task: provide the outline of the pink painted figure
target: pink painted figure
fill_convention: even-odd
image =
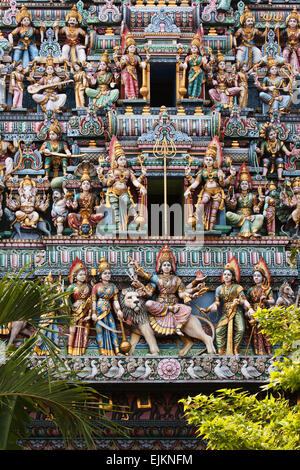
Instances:
[[[124,53],[121,57],[119,62],[117,55],[118,54],[114,54],[114,59],[117,66],[121,71],[121,76],[124,88],[124,99],[139,99],[138,67],[146,69],[147,62],[142,62],[140,57],[137,54],[137,50],[136,43],[132,35],[129,33],[126,39]],[[149,60],[150,56],[148,54],[146,60]]]
[[[16,64],[16,65],[14,70],[10,76],[9,87],[9,93],[12,94],[12,109],[19,109],[23,107],[24,84],[25,73],[28,73],[29,68],[23,69],[23,64],[20,59]]]
[[[300,71],[300,16],[297,11],[295,6],[291,14],[287,16],[286,21],[286,27],[282,34],[282,38],[286,46],[283,49],[282,55],[286,62],[290,64],[292,68],[294,75],[298,75]],[[279,22],[276,26],[279,27]]]

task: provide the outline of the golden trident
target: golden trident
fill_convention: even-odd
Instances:
[[[153,151],[153,155],[157,158],[164,158],[164,235],[167,236],[168,234],[167,219],[167,159],[171,159],[175,157],[176,153],[176,147],[172,138],[170,134],[170,128],[167,122],[165,122],[166,116],[166,108],[162,107],[162,115],[160,121],[163,123],[160,127],[159,132],[156,139]]]

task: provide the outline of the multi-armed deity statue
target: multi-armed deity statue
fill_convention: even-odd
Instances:
[[[70,321],[67,339],[68,355],[84,356],[91,342],[97,343],[97,354],[108,356],[126,354],[119,335],[131,332],[131,353],[143,335],[153,356],[158,355],[162,345],[180,343],[179,356],[193,352],[194,340],[201,340],[209,354],[236,355],[243,347],[247,333],[251,335],[254,355],[271,354],[271,346],[252,316],[257,309],[272,307],[287,263],[289,240],[297,240],[300,225],[299,142],[299,110],[297,80],[300,70],[300,17],[296,8],[286,3],[277,11],[273,4],[267,13],[257,2],[252,11],[243,4],[211,1],[205,6],[198,2],[176,6],[169,2],[169,13],[152,3],[123,6],[127,16],[121,20],[120,6],[109,2],[86,8],[84,2],[57,9],[49,16],[45,7],[21,6],[0,28],[0,182],[1,250],[11,249],[9,238],[14,241],[13,263],[22,258],[22,249],[43,250],[46,282],[52,282],[49,266],[69,272]],[[169,209],[174,204],[182,210],[176,220],[182,227],[181,236],[171,235]],[[149,213],[155,204],[159,207],[159,236],[152,236]],[[189,240],[201,233],[203,245],[194,249]],[[158,30],[147,27],[155,15],[160,19]],[[206,324],[204,329],[196,314],[200,312]],[[158,98],[169,100],[168,104],[156,105]],[[260,259],[263,251],[270,258],[268,263]],[[119,20],[112,21],[114,10],[119,12]],[[221,286],[216,280],[223,269]],[[88,272],[98,265],[95,276]],[[164,81],[165,74],[170,78],[168,87]],[[115,255],[115,265],[109,257],[108,253]],[[164,212],[164,236],[161,218]],[[127,240],[134,234],[138,240]]]

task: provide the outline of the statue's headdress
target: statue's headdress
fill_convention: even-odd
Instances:
[[[225,57],[224,56],[220,51],[219,49],[217,52],[216,60],[218,64],[219,63],[223,61],[225,61]]]
[[[172,251],[168,246],[169,245],[164,245],[164,246],[160,251],[157,258],[156,265],[156,272],[159,272],[163,263],[163,262],[168,261],[171,263],[172,269],[175,274],[176,270],[176,263],[174,255]]]
[[[125,156],[125,153],[120,143],[116,137],[114,135],[113,138],[111,140],[109,151],[109,156],[110,164],[111,168],[116,168],[117,165],[117,161],[120,156]]]
[[[254,23],[255,21],[255,17],[253,13],[251,12],[247,6],[245,6],[244,10],[240,17],[240,23],[242,26],[245,22],[247,18],[252,18]]]
[[[300,21],[300,16],[298,12],[297,13],[297,9],[298,8],[294,7],[292,12],[286,17],[286,25],[288,25],[288,23],[290,20],[291,19],[296,19],[299,25]]]
[[[109,51],[105,50],[101,57],[100,62],[105,62],[106,64],[110,63],[110,59],[108,53],[108,52]]]
[[[16,23],[19,24],[22,20],[23,19],[27,17],[29,18],[32,23],[32,16],[31,14],[23,4],[19,12],[17,13],[16,18]]]
[[[36,182],[32,179],[31,179],[29,175],[27,175],[21,180],[23,181],[21,181],[19,186],[21,187],[25,186],[29,186],[29,185],[34,187],[36,186]]]
[[[87,168],[84,168],[82,172],[82,175],[80,180],[81,182],[86,181],[91,181],[91,178],[89,172]]]
[[[241,278],[239,265],[237,260],[235,256],[233,256],[230,260],[230,261],[226,263],[223,269],[222,277],[221,278],[221,282],[223,282],[223,274],[225,270],[230,270],[234,276],[237,283],[239,283]]]
[[[221,145],[218,136],[215,136],[209,144],[207,148],[205,153],[205,157],[210,155],[214,160],[216,168],[220,168],[222,164],[223,160],[223,154]]]
[[[248,181],[251,189],[253,188],[253,182],[249,171],[245,163],[245,161],[241,166],[239,170],[236,178],[236,182],[235,186],[237,190],[238,187],[242,181]]]
[[[66,16],[66,21],[67,23],[69,19],[73,17],[75,17],[78,21],[80,24],[82,21],[82,16],[78,10],[76,5],[73,5],[72,9],[69,12]]]
[[[69,272],[69,283],[72,284],[73,284],[74,277],[80,270],[84,270],[86,273],[87,281],[88,279],[88,271],[86,267],[82,261],[77,257],[76,257],[72,264],[70,269]]]
[[[110,271],[110,266],[108,262],[104,256],[102,256],[99,263],[98,268],[98,273],[100,274],[104,272],[104,271],[109,269]]]
[[[55,120],[50,126],[48,132],[52,131],[59,135],[62,133],[62,130],[58,121],[59,120]]]
[[[265,280],[264,283],[268,285],[266,286],[270,286],[271,281],[271,277],[269,269],[266,263],[265,262],[263,257],[261,257],[257,264],[253,267],[253,272],[257,271],[261,273],[263,276]]]

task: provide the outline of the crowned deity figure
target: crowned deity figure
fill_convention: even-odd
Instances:
[[[281,39],[285,45],[282,52],[282,55],[285,60],[285,62],[291,65],[294,75],[297,76],[300,71],[300,16],[298,12],[296,7],[294,7],[293,11],[287,16],[285,21],[286,27],[281,34]],[[277,25],[279,28],[279,23]]]
[[[88,342],[90,327],[91,295],[91,288],[88,282],[89,282],[88,270],[82,261],[77,258],[73,262],[69,272],[69,286],[67,290],[70,294],[70,300],[71,306],[70,313],[71,315],[67,345],[68,349],[68,354],[74,356],[81,356],[85,354]]]
[[[268,57],[268,58],[261,60],[259,64],[254,67],[255,71],[254,76],[255,84],[259,91],[260,91],[259,96],[262,103],[262,110],[263,114],[269,113],[271,122],[274,122],[275,118],[279,123],[281,114],[287,111],[292,102],[293,94],[293,74],[289,65],[285,63],[285,59],[281,57]],[[257,70],[260,65],[266,65],[267,70],[266,74],[261,83],[258,79]]]
[[[287,148],[283,141],[280,140],[278,128],[272,123],[268,122],[263,125],[260,131],[260,136],[262,140],[260,147],[256,147],[256,152],[260,159],[260,163],[263,167],[263,178],[266,178],[269,173],[272,177],[276,169],[277,173],[278,180],[283,180],[283,172],[285,160],[285,157],[296,154],[298,151],[296,148],[291,151]]]
[[[125,40],[125,48],[123,53],[121,57],[119,58],[117,53],[114,54],[114,60],[116,64],[119,71],[121,71],[121,76],[122,82],[124,89],[124,98],[132,100],[138,99],[140,93],[138,75],[138,68],[146,69],[148,63],[150,58],[149,54],[146,55],[146,60],[142,61],[140,57],[137,53],[137,48],[135,40],[130,32],[128,33]]]
[[[98,176],[103,186],[107,187],[106,196],[106,206],[112,208],[114,222],[117,231],[126,231],[128,226],[129,218],[133,218],[137,225],[141,225],[145,222],[140,212],[137,211],[137,205],[133,198],[131,191],[130,184],[140,192],[141,196],[140,207],[143,212],[144,200],[147,192],[145,186],[141,185],[147,171],[142,167],[141,175],[137,178],[134,171],[127,166],[127,160],[123,149],[118,140],[114,137],[111,142],[109,155],[110,159],[110,168],[105,177],[101,165],[98,168]]]
[[[255,311],[259,308],[264,309],[268,309],[275,305],[274,295],[270,286],[271,284],[271,278],[269,270],[263,258],[262,257],[253,269],[253,280],[254,286],[249,289],[246,295],[254,311]],[[272,346],[266,334],[262,333],[257,321],[251,314],[249,321],[252,326],[252,333],[254,352],[257,355],[272,354]]]
[[[208,70],[207,59],[204,53],[200,37],[197,32],[190,44],[190,48],[188,54],[185,59],[183,63],[180,60],[180,55],[177,56],[177,60],[180,68],[189,73],[187,79],[188,85],[187,92],[188,98],[194,98],[198,99],[201,97],[203,85],[205,81],[205,71]],[[186,73],[184,73],[182,86],[185,87],[185,81]]]
[[[198,224],[203,225],[205,231],[212,231],[217,223],[217,218],[219,211],[224,209],[224,205],[225,197],[224,188],[234,183],[233,182],[236,171],[234,167],[230,167],[230,173],[227,178],[222,169],[223,156],[221,146],[218,137],[214,137],[207,149],[203,161],[203,167],[199,170],[194,179],[190,174],[190,168],[186,167],[186,175],[189,185],[184,194],[185,198],[189,199],[189,204],[191,204],[191,194],[199,187],[201,187],[195,207],[195,211],[193,217],[194,224]]]
[[[47,132],[47,137],[45,141],[42,145],[40,149],[40,153],[46,157],[44,165],[46,177],[49,179],[51,169],[53,169],[53,177],[57,177],[59,174],[59,170],[62,165],[63,176],[67,173],[68,160],[71,156],[71,153],[66,142],[62,141],[62,130],[59,123],[56,119],[50,126]]]
[[[62,113],[62,107],[66,104],[67,94],[59,92],[66,82],[62,80],[55,70],[55,66],[53,58],[49,56],[46,61],[45,66],[45,71],[43,76],[37,81],[31,76],[31,79],[34,83],[28,87],[28,92],[32,94],[33,100],[38,104],[39,104],[44,113],[50,112],[55,113]],[[66,73],[65,78],[69,77]]]
[[[12,225],[19,223],[22,229],[36,229],[40,218],[39,212],[45,212],[49,206],[49,196],[44,195],[41,199],[37,194],[36,182],[27,175],[19,182],[18,195],[15,199],[11,193],[7,196],[6,205],[9,210],[15,212],[15,218]]]
[[[253,184],[251,176],[245,163],[243,163],[238,172],[235,186],[236,192],[226,197],[226,208],[231,210],[226,211],[226,218],[229,223],[239,228],[238,238],[256,238],[261,236],[259,233],[264,221],[264,216],[259,213],[262,207],[264,199],[259,194],[258,198],[253,192]]]
[[[138,276],[147,281],[146,287],[137,279],[133,280],[132,285],[140,290],[145,297],[151,297],[155,294],[157,294],[156,300],[147,300],[145,305],[150,316],[150,323],[154,331],[162,335],[170,335],[175,334],[182,336],[183,334],[181,330],[183,326],[188,320],[191,314],[192,308],[186,304],[191,301],[191,285],[185,286],[180,277],[176,275],[176,263],[174,255],[171,249],[166,244],[160,251],[157,258],[156,267],[156,273],[152,274],[146,273],[142,267],[133,262],[133,265]]]
[[[119,96],[119,90],[114,88],[116,84],[114,80],[114,76],[109,67],[110,60],[107,51],[105,51],[102,56],[99,63],[97,72],[94,76],[90,78],[89,83],[90,86],[96,86],[96,88],[87,87],[85,91],[86,95],[91,98],[94,105],[99,108],[104,107],[110,106],[118,100]]]
[[[17,63],[21,60],[24,69],[26,69],[29,63],[34,61],[34,59],[39,55],[38,50],[36,44],[36,36],[40,33],[41,42],[43,42],[44,36],[45,26],[42,21],[39,29],[33,27],[32,22],[32,15],[23,4],[20,10],[16,16],[16,21],[18,25],[8,36],[9,41],[14,50],[13,55],[13,65]],[[14,46],[14,39],[15,35],[17,37],[18,41],[16,46]]]
[[[240,22],[241,26],[235,33],[233,37],[234,41],[234,45],[236,48],[236,61],[238,69],[242,63],[247,64],[247,70],[251,70],[254,65],[259,63],[262,57],[260,49],[256,46],[257,42],[257,39],[262,38],[267,34],[267,30],[263,33],[258,30],[255,26],[255,18],[253,14],[246,5],[244,11],[240,17]],[[240,44],[237,48],[237,40],[240,40]]]
[[[67,13],[66,18],[66,24],[63,28],[59,29],[57,22],[54,23],[54,27],[56,34],[56,41],[58,41],[60,35],[65,38],[65,42],[62,48],[61,60],[65,61],[72,61],[73,63],[78,62],[83,65],[85,64],[86,60],[86,53],[85,49],[87,48],[89,39],[88,35],[80,25],[82,22],[82,16],[77,9],[76,5],[73,5],[72,9]],[[84,40],[84,44],[82,44],[82,37]]]
[[[243,287],[240,284],[240,269],[237,261],[234,256],[224,267],[221,279],[221,285],[216,288],[214,302],[205,310],[208,312],[217,312],[220,307],[221,312],[221,316],[216,327],[216,341],[218,354],[223,355],[229,355],[238,354],[245,330],[245,319],[243,310],[246,310],[248,316],[254,313],[254,312],[244,293]]]
[[[121,355],[114,316],[114,312],[121,322],[123,318],[123,316],[118,299],[118,289],[115,284],[111,282],[111,269],[106,259],[102,256],[98,268],[98,273],[100,277],[100,281],[92,287],[92,319],[95,323],[97,341],[100,355],[110,356]]]
[[[72,201],[69,197],[67,200],[67,206],[69,210],[77,210],[79,213],[71,212],[68,215],[68,225],[74,232],[74,234],[86,237],[93,235],[96,225],[103,219],[104,215],[95,213],[96,210],[99,205],[99,197],[92,192],[91,178],[87,169],[84,169],[80,181],[80,192],[76,194],[75,198]]]
[[[216,68],[215,72],[209,72],[208,76],[209,78],[208,83],[212,85],[212,88],[209,89],[209,95],[215,106],[219,110],[222,108],[230,108],[233,104],[233,97],[239,95],[243,90],[241,86],[235,86],[235,70],[232,70],[230,74],[226,70],[226,64],[224,56],[218,51],[216,59]]]

